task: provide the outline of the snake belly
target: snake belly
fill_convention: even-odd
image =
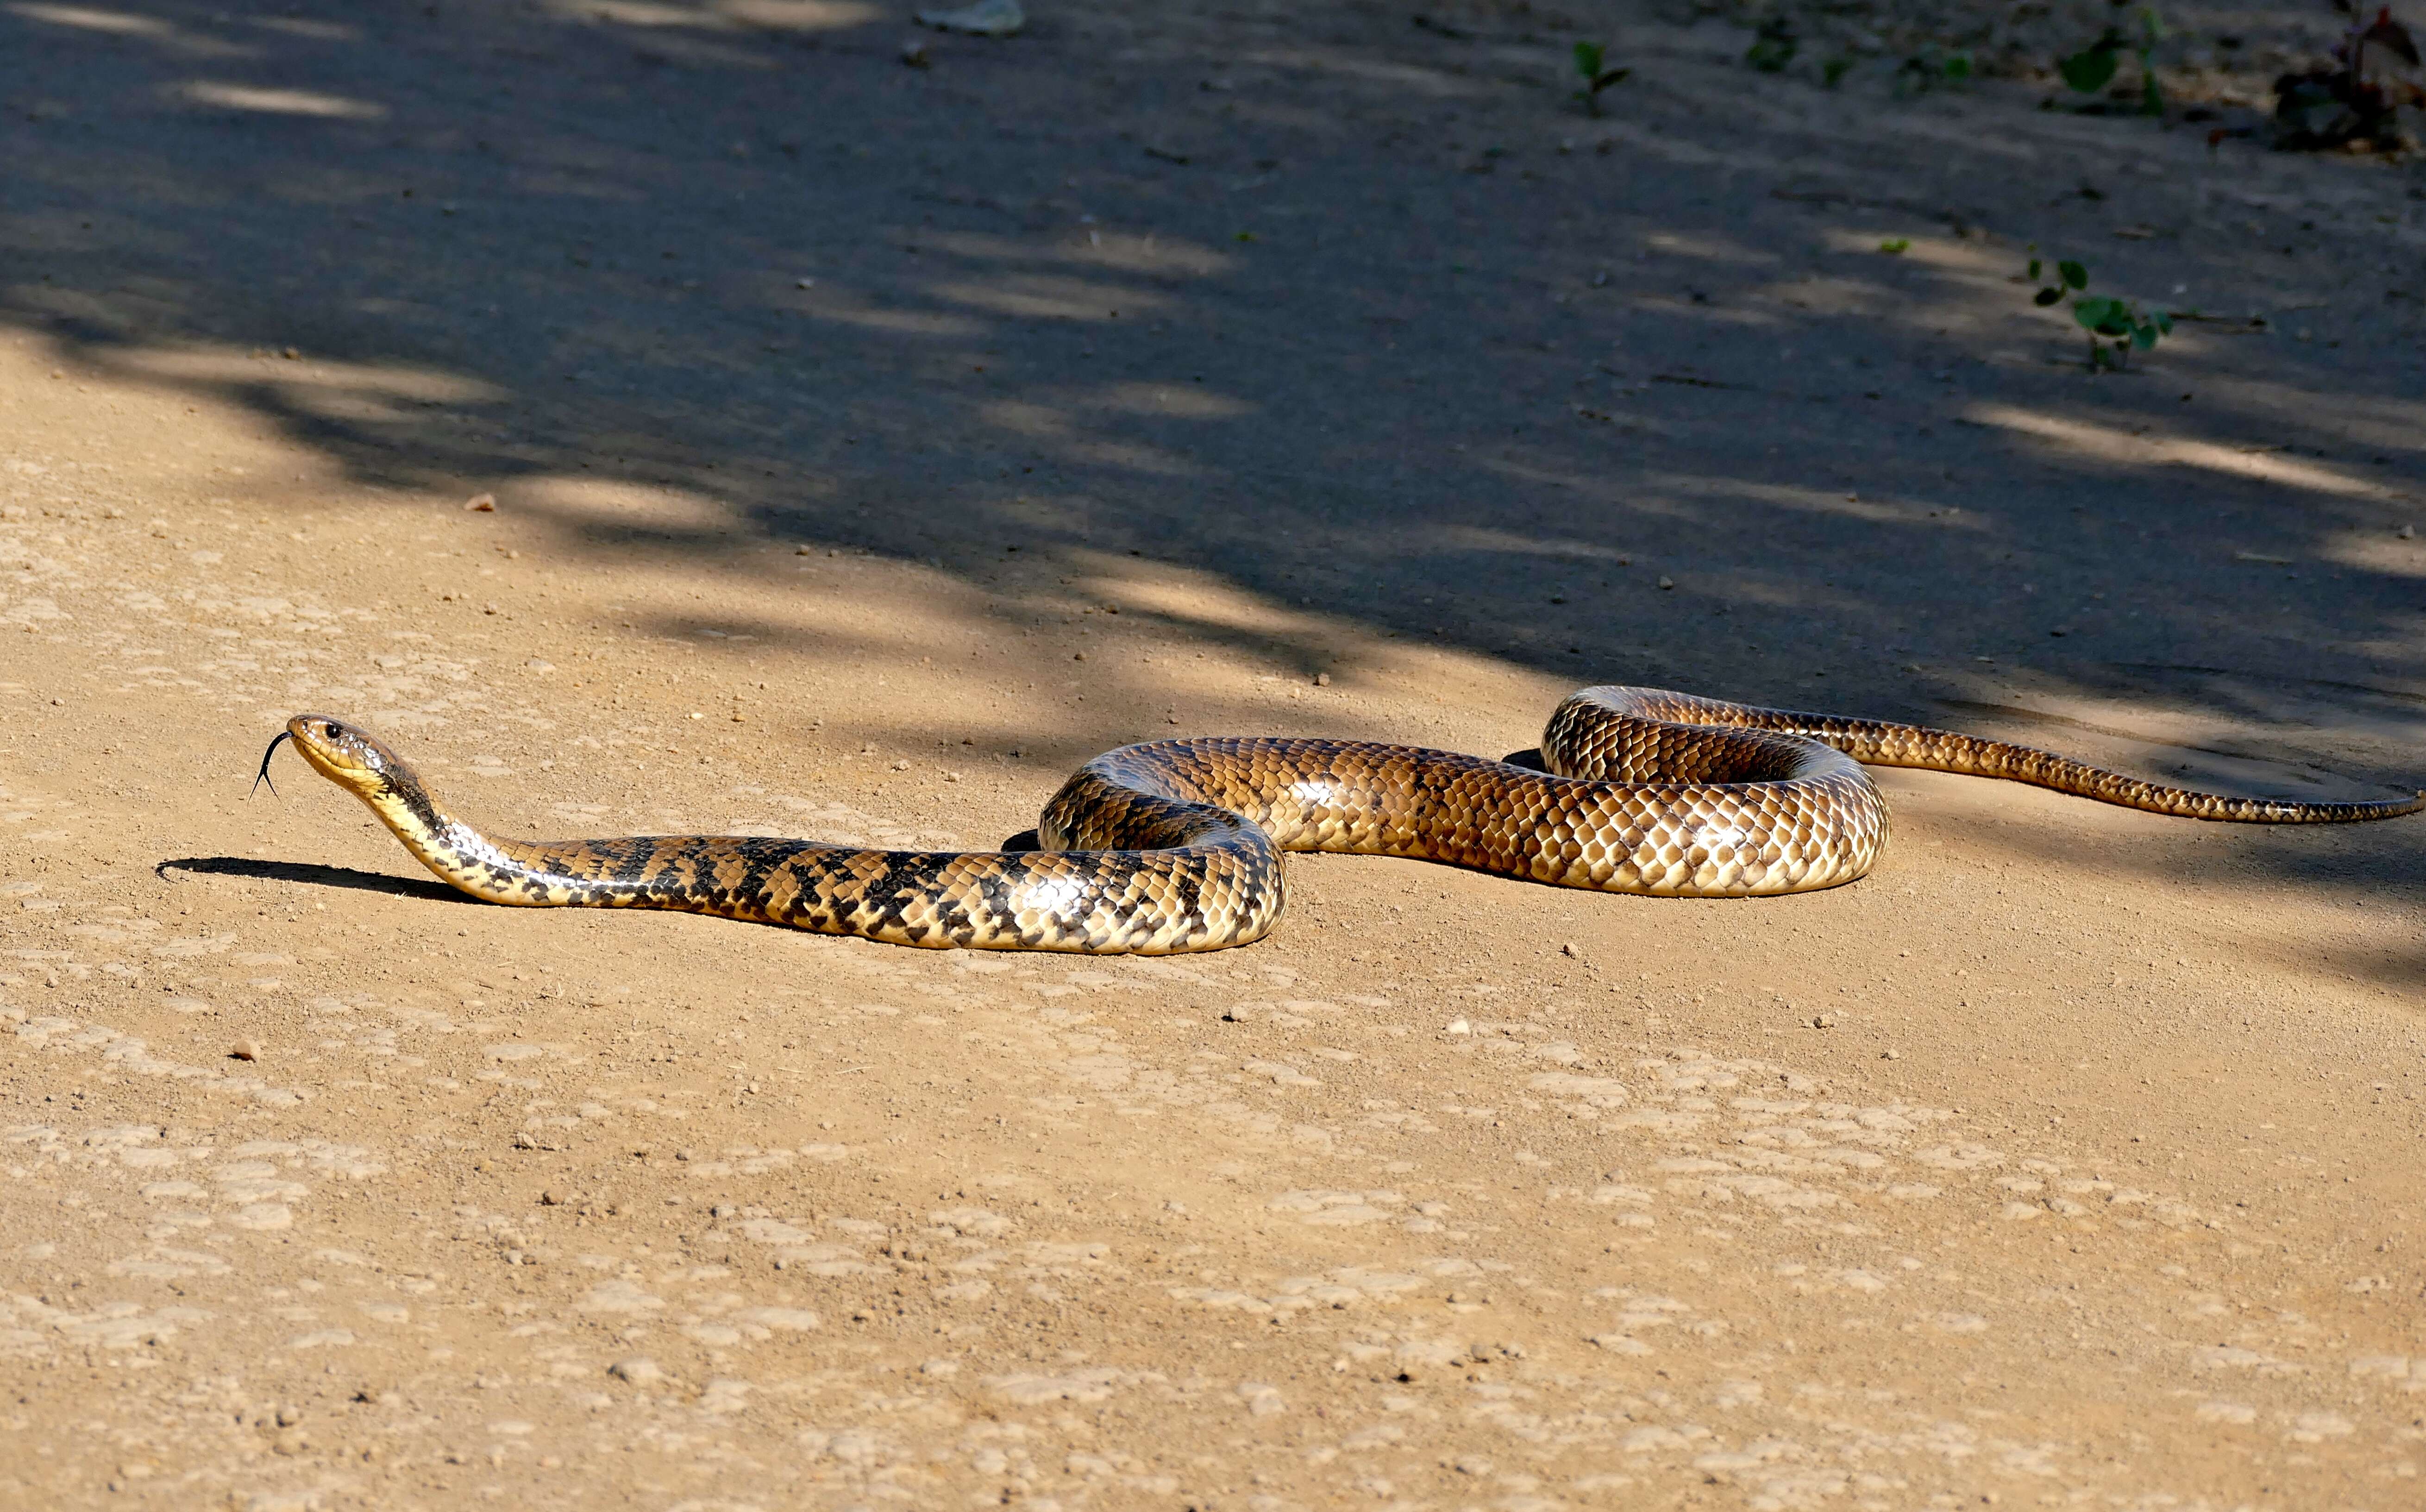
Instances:
[[[1598,686],[1571,694],[1551,717],[1541,748],[1545,771],[1421,747],[1320,739],[1198,737],[1127,746],[1088,761],[1046,805],[1037,828],[1041,849],[1024,852],[900,852],[793,839],[693,835],[557,841],[493,839],[445,812],[402,756],[361,729],[323,715],[297,716],[285,731],[315,769],[358,794],[432,873],[473,897],[509,905],[637,907],[690,911],[911,946],[1151,954],[1221,949],[1260,939],[1281,916],[1285,895],[1280,852],[1313,851],[1422,859],[1559,886],[1659,897],[1750,897],[1824,889],[1865,875],[1886,839],[1888,814],[1862,762],[1994,776],[2160,813],[2253,823],[2334,822],[2387,818],[2426,808],[2426,797],[2340,805],[2237,798],[2150,784],[2047,752],[1919,726],[1781,711],[1649,689]]]

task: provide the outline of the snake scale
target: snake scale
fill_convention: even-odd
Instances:
[[[1285,902],[1280,851],[1409,856],[1565,886],[1660,896],[1740,897],[1819,890],[1864,876],[1887,837],[1887,812],[1862,762],[2004,778],[2157,813],[2249,823],[2315,823],[2385,819],[2426,809],[2426,798],[2325,804],[2229,797],[2151,784],[2036,749],[1913,725],[1774,710],[1654,690],[1600,686],[1574,693],[1554,712],[1540,748],[1546,772],[1425,748],[1323,739],[1197,738],[1130,745],[1088,761],[1043,808],[1032,852],[908,852],[755,837],[673,836],[539,842],[490,838],[447,813],[399,755],[363,730],[325,715],[296,716],[262,758],[289,738],[315,769],[354,793],[441,879],[480,900],[523,906],[619,906],[684,910],[913,946],[1153,954],[1220,949],[1257,941],[1275,924]]]

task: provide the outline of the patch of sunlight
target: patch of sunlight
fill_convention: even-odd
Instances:
[[[1226,396],[1211,393],[1195,384],[1131,382],[1110,385],[1084,402],[1094,408],[1134,414],[1205,420],[1233,418],[1255,413],[1259,407]]]
[[[7,11],[40,23],[122,37],[138,37],[190,56],[223,57],[253,56],[254,50],[214,38],[187,32],[172,23],[158,18],[83,6],[22,3],[0,7]]]
[[[2008,405],[1980,404],[1965,412],[1966,420],[2026,434],[2081,456],[2111,463],[2140,466],[2187,466],[2287,486],[2352,497],[2379,498],[2397,496],[2382,486],[2332,468],[2265,452],[2156,433],[2134,434],[2120,428],[2037,414]]]
[[[190,103],[235,110],[330,119],[372,120],[384,118],[389,112],[385,105],[315,91],[197,81],[188,82],[174,92]]]
[[[1882,285],[1866,280],[1814,274],[1766,285],[1757,293],[1799,310],[1832,316],[1877,316],[1890,308],[1905,306],[1908,302]]]
[[[953,282],[928,285],[928,292],[943,300],[1015,317],[1103,321],[1121,317],[1124,309],[1133,313],[1157,308],[1170,301],[1162,296],[1131,287],[1108,285],[1093,280],[1033,274],[1011,276],[992,283]]]
[[[1781,259],[1774,253],[1742,246],[1724,236],[1713,235],[1656,232],[1643,237],[1643,245],[1656,252],[1729,266],[1764,267],[1776,265]]]
[[[1901,261],[1945,269],[1996,276],[2000,281],[2016,270],[2016,260],[2009,252],[1992,252],[1984,247],[1945,238],[1912,236],[1908,231],[1833,229],[1823,232],[1823,241],[1829,252],[1886,257],[1878,248],[1890,237],[1906,241],[1907,247],[1898,255]]]
[[[1645,481],[1690,496],[1723,500],[1739,500],[1803,512],[1828,514],[1877,524],[1928,524],[1971,530],[1985,529],[1982,519],[1925,502],[1862,498],[1840,490],[1764,483],[1688,474],[1648,474]]]
[[[879,20],[886,13],[881,7],[850,0],[713,0],[688,5],[657,0],[550,0],[544,9],[566,20],[606,22],[628,26],[658,28],[686,28],[726,31],[743,29],[810,31],[838,29]]]
[[[920,246],[974,260],[1078,263],[1126,272],[1164,275],[1176,273],[1205,276],[1228,270],[1236,260],[1223,253],[1193,242],[1173,239],[1160,233],[1140,235],[1095,227],[1097,241],[1081,246],[1025,240],[981,233],[920,233]]]
[[[770,30],[828,30],[858,25],[884,18],[888,13],[883,7],[847,0],[722,0],[713,8],[741,24]]]
[[[1642,488],[1633,479],[1617,477],[1606,472],[1578,470],[1536,457],[1527,460],[1512,457],[1469,459],[1469,463],[1481,471],[1528,483],[1561,488],[1604,506],[1614,515],[1639,515],[1701,522],[1707,517],[1696,501],[1688,502],[1666,494]]]
[[[294,16],[253,16],[243,18],[243,23],[251,26],[313,41],[340,41],[358,40],[362,34],[358,27],[344,24]]]
[[[515,484],[509,502],[518,512],[545,513],[563,525],[611,525],[621,530],[639,527],[670,531],[704,532],[727,530],[736,524],[736,512],[723,502],[688,490],[609,480],[557,477],[524,480]]]
[[[1355,624],[1309,609],[1286,606],[1235,585],[1215,574],[1100,552],[1080,551],[1069,560],[1076,602],[1117,602],[1124,614],[1154,615],[1199,635],[1211,630],[1268,642],[1323,648],[1367,674],[1411,676],[1444,698],[1456,692],[1441,679],[1446,673],[1503,684],[1511,673],[1506,663],[1483,653],[1383,638]],[[1188,662],[1157,672],[1158,682],[1191,676]]]
[[[2347,443],[2388,452],[2416,452],[2426,449],[2426,402],[2388,396],[2337,393],[2331,398],[2335,428]],[[2300,413],[2319,398],[2314,390],[2263,378],[2241,378],[2225,384],[2202,384],[2203,399],[2247,416],[2255,424],[2280,426],[2282,415]]]
[[[1320,615],[1286,609],[1210,576],[1173,571],[1156,573],[1117,565],[1108,557],[1101,559],[1102,572],[1083,580],[1089,597],[1116,600],[1126,613],[1156,613],[1174,621],[1265,635],[1297,636],[1328,627],[1330,622]]]
[[[140,350],[111,356],[110,364],[121,372],[186,383],[256,385],[267,382],[292,387],[337,390],[432,403],[487,402],[507,397],[506,389],[451,373],[395,365],[371,365],[311,359],[299,361],[249,353],[230,347]]]
[[[2426,579],[2426,539],[2402,539],[2385,531],[2366,534],[2343,533],[2318,553],[2322,560],[2388,577]]]
[[[1037,443],[1052,445],[1064,456],[1081,462],[1169,477],[1194,476],[1202,470],[1186,459],[1140,443],[1090,436],[1082,432],[1062,411],[1023,401],[1003,401],[984,406],[979,416],[985,423]]]
[[[121,35],[165,37],[174,35],[178,29],[171,24],[159,19],[86,7],[40,4],[12,4],[4,8],[12,13],[55,24]]]
[[[1488,528],[1454,526],[1438,528],[1433,535],[1442,545],[1452,550],[1488,552],[1574,561],[1621,562],[1631,554],[1600,544],[1556,537],[1533,537]]]
[[[1751,606],[1772,609],[1822,611],[1839,616],[1860,616],[1875,607],[1856,593],[1792,577],[1765,577],[1744,573],[1690,573],[1675,591],[1680,593],[1692,593],[1701,598],[1733,607]]]
[[[988,326],[964,317],[943,312],[881,308],[849,292],[830,286],[821,280],[813,290],[781,298],[778,304],[812,317],[891,334],[948,338],[974,338],[987,332]]]

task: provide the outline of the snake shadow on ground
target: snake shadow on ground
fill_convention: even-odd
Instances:
[[[221,855],[186,857],[161,860],[153,870],[164,880],[171,880],[171,871],[301,884],[358,890],[455,903],[470,903],[479,902],[434,880],[396,876],[315,863],[276,861]]]

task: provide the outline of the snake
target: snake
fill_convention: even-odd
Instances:
[[[1647,688],[1597,686],[1569,695],[1548,720],[1537,768],[1439,750],[1350,740],[1273,737],[1178,738],[1125,746],[1087,761],[1043,808],[1032,851],[916,851],[747,836],[682,835],[554,841],[493,838],[450,814],[401,756],[366,731],[328,715],[297,715],[266,750],[256,786],[288,740],[315,770],[356,795],[430,872],[471,897],[507,905],[631,907],[687,911],[915,947],[1156,954],[1219,950],[1262,939],[1283,914],[1282,852],[1398,855],[1568,887],[1652,896],[1744,898],[1831,888],[1866,875],[1887,839],[1887,806],[1864,764],[2005,778],[2130,808],[2208,821],[2288,824],[2382,820],[2426,810],[2426,796],[2332,804],[2229,796],[2154,784],[2046,751],[1925,726],[1779,710]]]

